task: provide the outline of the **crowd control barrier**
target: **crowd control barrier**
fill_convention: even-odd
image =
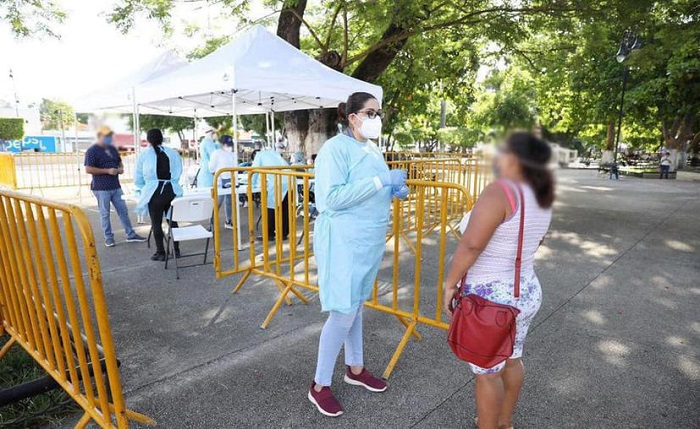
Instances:
[[[86,173],[84,165],[84,153],[73,152],[69,153],[28,153],[0,153],[0,185],[12,189],[18,189],[31,191],[63,187],[80,187],[89,185],[92,177]],[[120,182],[124,184],[131,183],[138,156],[132,152],[127,153],[120,153],[125,172],[119,176]],[[196,162],[196,150],[180,151],[183,167],[183,172],[187,172]]]
[[[13,154],[4,152],[0,154],[0,186],[4,186],[13,189],[17,189],[17,181],[15,169],[15,160]]]
[[[19,345],[83,408],[84,413],[75,428],[85,428],[91,420],[103,428],[128,428],[131,421],[147,424],[155,422],[146,416],[127,409],[124,400],[102,283],[100,265],[91,228],[84,212],[76,206],[57,203],[9,191],[0,191],[0,315],[3,330],[11,337],[0,352],[0,359],[15,345]]]
[[[84,170],[84,153],[72,152],[70,153],[24,153],[14,154],[16,184],[15,189],[30,189],[28,190],[62,187],[82,186],[90,183],[91,178]],[[131,181],[133,176],[133,169],[136,159],[136,154],[121,154],[122,162],[124,166],[124,171],[119,180],[125,183]]]
[[[219,171],[216,176],[227,172],[244,174],[252,184],[252,177],[259,174],[260,186],[257,190],[252,186],[240,191],[250,202],[257,191],[262,195],[262,206],[259,211],[252,203],[243,209],[233,204],[233,230],[220,229],[219,215],[215,212],[215,269],[218,278],[234,275],[242,276],[232,291],[238,292],[253,275],[272,279],[280,293],[260,327],[266,328],[284,303],[291,304],[294,297],[307,304],[309,300],[308,292],[317,292],[316,267],[312,252],[313,194],[313,174],[302,172],[267,169],[239,168]],[[393,200],[392,218],[385,260],[367,307],[393,315],[404,327],[404,333],[384,373],[385,378],[389,377],[411,336],[419,339],[418,326],[424,325],[445,329],[449,328],[442,316],[442,286],[449,245],[457,245],[453,233],[461,217],[445,209],[432,214],[430,205],[434,202],[440,207],[450,207],[450,201],[464,201],[461,215],[470,210],[474,200],[466,188],[458,184],[409,180],[411,206],[397,198]],[[269,192],[267,184],[274,193],[274,211],[269,211],[264,207]],[[405,235],[413,237],[412,252],[407,252],[400,238]],[[221,248],[224,234],[231,234],[232,249]],[[289,239],[284,241],[282,218],[287,217],[289,224]],[[405,232],[404,221],[411,218],[415,225],[413,232]],[[425,266],[437,267],[436,273],[427,278],[423,273]],[[285,202],[301,209],[296,211],[291,207],[285,208],[284,184],[288,189]],[[224,261],[223,256],[229,249],[233,257]],[[243,246],[237,246],[239,234],[243,235]],[[425,240],[427,233],[437,234],[429,240]],[[274,216],[274,228],[267,229]],[[218,198],[218,190],[214,190],[214,197]]]

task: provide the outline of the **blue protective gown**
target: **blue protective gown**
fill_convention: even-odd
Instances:
[[[378,177],[390,171],[379,149],[371,142],[363,143],[343,133],[327,140],[319,153],[315,165],[316,174],[315,189],[316,205],[321,214],[315,222],[314,249],[318,267],[318,280],[322,310],[348,313],[356,309],[369,298],[384,254],[386,237],[390,217],[391,187],[383,187]]]
[[[140,194],[139,200],[136,206],[136,212],[141,215],[148,215],[148,205],[161,180],[158,179],[156,167],[157,163],[157,155],[153,147],[148,147],[139,155],[134,173],[134,184]],[[183,196],[183,190],[179,183],[182,172],[182,163],[180,155],[174,149],[164,146],[160,146],[160,150],[163,150],[169,158],[171,178],[170,181],[176,196]]]
[[[213,187],[213,174],[210,172],[208,167],[211,156],[214,151],[220,148],[219,144],[209,137],[205,137],[202,141],[199,148],[200,160],[200,169],[197,178],[197,187]]]
[[[256,154],[256,156],[251,166],[255,168],[260,168],[282,166],[290,166],[285,159],[275,151],[271,150],[263,150]],[[275,207],[275,177],[270,175],[266,176],[267,187],[267,208],[274,209]],[[288,191],[288,186],[289,178],[286,176],[282,176],[282,199],[284,199]],[[254,174],[252,179],[253,181],[253,188],[256,189],[260,187],[261,178],[259,174]]]

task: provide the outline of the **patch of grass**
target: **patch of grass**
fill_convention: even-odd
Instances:
[[[40,394],[0,408],[0,429],[29,429],[40,428],[46,425],[59,423],[63,418],[80,410],[79,406],[61,388]],[[15,344],[4,358],[0,359],[0,389],[8,388],[14,386],[46,376],[46,372],[27,354],[21,346]],[[9,339],[7,335],[0,339],[1,348]]]

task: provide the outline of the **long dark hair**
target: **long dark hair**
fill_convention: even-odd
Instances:
[[[530,184],[534,191],[538,204],[543,208],[548,208],[552,206],[555,198],[555,193],[554,178],[547,166],[552,154],[552,151],[549,145],[539,138],[527,132],[517,132],[510,135],[506,141],[506,147],[508,151],[516,156],[519,160],[525,180]]]
[[[149,129],[147,132],[147,141],[154,147],[161,146],[164,140],[164,138],[160,129],[154,128],[153,129]]]
[[[351,114],[356,113],[363,109],[367,101],[371,99],[376,99],[376,97],[366,92],[355,92],[348,97],[347,101],[338,105],[338,122],[345,127],[349,126],[348,116]]]

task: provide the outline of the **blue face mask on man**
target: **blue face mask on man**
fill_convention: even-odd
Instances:
[[[110,146],[113,144],[113,136],[109,135],[110,136],[105,136],[103,140],[104,144]]]

